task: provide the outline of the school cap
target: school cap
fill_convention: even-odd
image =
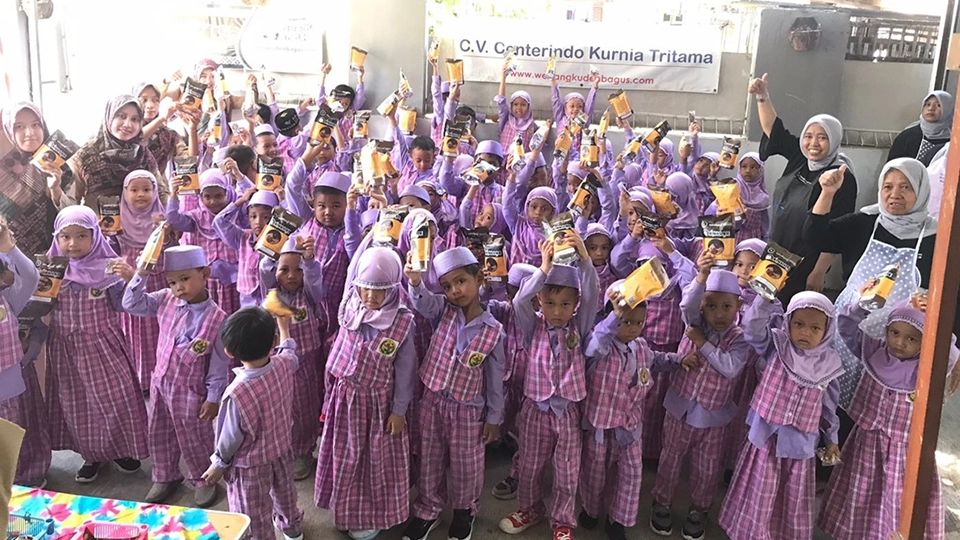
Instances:
[[[280,132],[288,131],[294,129],[299,126],[300,120],[297,110],[293,108],[288,108],[279,112],[275,120],[277,128]]]
[[[284,244],[281,250],[281,254],[288,254],[290,253],[303,254],[303,250],[298,248],[295,236],[290,236]]]
[[[499,141],[492,140],[484,140],[479,143],[475,152],[477,155],[485,153],[496,155],[502,160],[504,156],[502,147]]]
[[[474,264],[478,264],[477,260],[471,251],[468,248],[460,246],[443,252],[437,255],[434,260],[434,268],[437,276],[441,277],[457,269]]]
[[[360,219],[361,229],[375,225],[379,217],[379,209],[373,208],[365,211],[361,214]]]
[[[248,204],[251,205],[261,205],[271,207],[271,208],[279,205],[280,203],[278,195],[274,191],[264,190],[257,190],[251,197]]]
[[[454,170],[456,174],[461,175],[473,166],[474,160],[473,156],[466,154],[460,154],[455,159],[453,165]]]
[[[441,81],[440,89],[442,94],[448,94],[450,91],[450,85],[449,81],[443,81],[442,83]]]
[[[257,136],[265,135],[267,134],[276,136],[276,134],[273,128],[270,124],[259,124],[254,130],[254,135]]]
[[[713,269],[708,276],[705,289],[706,292],[711,292],[728,293],[740,296],[741,292],[737,275],[730,271],[719,269]]]
[[[227,155],[231,147],[227,147],[219,148],[214,152],[212,159],[213,164],[219,164],[227,159]]]
[[[572,266],[560,265],[553,265],[546,277],[545,284],[548,285],[560,286],[573,288],[579,291],[580,287],[580,274],[578,269]]]
[[[762,257],[767,244],[763,241],[755,238],[749,238],[751,239],[746,239],[737,244],[734,254],[738,254],[742,251],[749,251],[755,254],[759,257]]]
[[[437,195],[442,196],[446,194],[446,191],[442,187],[438,181],[430,179],[425,179],[417,182],[416,181],[416,185],[422,187],[426,189],[427,187],[432,188]],[[459,174],[463,171],[461,171],[456,174]],[[456,159],[455,161],[455,167],[456,165]]]
[[[208,265],[203,249],[199,246],[188,245],[184,246],[174,246],[165,250],[163,259],[164,271],[171,272],[202,268]]]
[[[400,194],[400,198],[407,196],[412,196],[417,198],[429,205],[431,203],[431,199],[428,192],[424,188],[420,186],[415,184],[411,184],[404,189]]]
[[[322,174],[317,180],[314,187],[329,187],[341,191],[345,194],[349,191],[352,181],[350,177],[341,173],[329,171]]]
[[[520,287],[523,281],[534,274],[537,269],[535,266],[524,263],[517,263],[510,266],[508,277],[508,284],[512,286]]]

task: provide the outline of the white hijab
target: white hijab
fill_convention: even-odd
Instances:
[[[898,158],[888,162],[883,168],[880,175],[878,185],[878,200],[882,200],[882,188],[885,177],[893,168],[899,171],[907,177],[917,197],[916,202],[910,212],[904,215],[896,216],[887,211],[883,206],[882,202],[862,208],[860,212],[870,215],[879,215],[879,223],[885,229],[899,239],[912,239],[919,238],[921,234],[925,237],[935,234],[937,229],[937,220],[931,216],[927,210],[931,192],[931,184],[927,169],[921,162],[912,158]]]
[[[824,114],[819,114],[810,118],[805,125],[801,134],[801,140],[803,136],[813,124],[819,125],[827,134],[829,145],[828,153],[822,160],[812,160],[804,151],[804,155],[808,158],[808,168],[812,171],[819,171],[826,168],[835,162],[840,153],[840,147],[843,136],[843,128],[841,122],[836,118],[830,115]],[[801,143],[801,151],[803,151],[803,146]]]
[[[918,121],[925,139],[946,139],[950,137],[953,122],[954,104],[954,99],[952,95],[943,91],[935,91],[927,95],[922,104],[932,97],[935,97],[941,105],[941,116],[939,120],[935,122],[929,122],[924,119],[922,113]]]

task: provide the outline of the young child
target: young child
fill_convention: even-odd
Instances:
[[[438,525],[439,515],[445,506],[444,495],[448,494],[454,513],[448,534],[450,539],[465,540],[471,538],[483,487],[484,446],[499,439],[499,427],[503,420],[504,336],[503,327],[480,302],[480,288],[483,278],[481,266],[468,248],[456,247],[438,255],[432,262],[445,295],[433,294],[423,286],[420,273],[414,269],[410,256],[404,270],[408,280],[408,291],[415,309],[432,322],[435,330],[419,373],[425,388],[420,407],[421,452],[420,473],[417,482],[418,496],[413,505],[413,517],[403,534],[407,540],[423,540]],[[449,461],[452,477],[449,486],[446,480],[446,465]]]
[[[825,492],[817,526],[838,540],[869,538],[886,538],[898,529],[901,498],[920,351],[926,314],[904,301],[889,313],[885,338],[872,338],[861,330],[860,324],[870,313],[854,303],[843,309],[838,318],[838,331],[849,347],[863,361],[864,371],[849,410],[856,425],[843,447],[841,461],[831,476]],[[944,539],[944,517],[939,476],[935,469],[927,515],[925,539]],[[950,357],[951,370],[960,352],[953,346]]]
[[[683,239],[693,238],[698,235],[698,218],[699,214],[695,194],[695,187],[689,176],[682,172],[674,172],[668,176],[665,185],[666,189],[671,193],[673,200],[679,209],[677,216],[669,221],[665,227],[672,238]]]
[[[431,138],[437,147],[442,144],[443,138],[443,127],[445,119],[445,104],[450,92],[450,82],[442,81],[439,72],[439,58],[435,59],[427,59],[432,69],[431,91],[434,117],[431,122]]]
[[[294,375],[299,363],[295,353],[296,343],[290,337],[289,318],[275,319],[261,307],[244,307],[226,319],[220,330],[220,337],[227,355],[240,361],[243,367],[235,368],[236,377],[223,394],[215,431],[215,450],[203,479],[214,484],[226,476],[229,511],[245,514],[251,518],[250,531],[252,538],[275,538],[274,524],[287,540],[302,540],[303,511],[297,506],[297,495],[293,478],[292,419]],[[278,329],[280,343],[276,350]]]
[[[321,103],[334,101],[338,103],[340,109],[345,113],[338,124],[341,140],[347,140],[348,133],[352,126],[352,112],[362,109],[365,103],[365,88],[364,81],[365,69],[362,65],[357,68],[357,85],[355,89],[346,84],[340,84],[334,87],[328,95],[325,88],[326,78],[333,68],[328,64],[324,64],[321,69],[321,83],[316,103]]]
[[[538,187],[530,191],[526,198],[522,215],[517,200],[508,198],[504,210],[507,221],[513,239],[510,254],[510,259],[512,264],[522,263],[536,265],[541,264],[539,243],[544,240],[543,223],[550,220],[557,210],[557,199],[555,191],[548,187]]]
[[[600,80],[599,74],[591,74],[591,80],[592,86],[586,98],[578,92],[570,92],[561,98],[557,77],[551,78],[551,93],[553,117],[558,134],[564,130],[573,118],[578,116],[581,112],[585,114],[588,124],[592,116]],[[578,161],[580,146],[582,138],[582,132],[578,132],[573,140],[569,154],[570,161]]]
[[[822,439],[826,447],[825,460],[839,457],[838,438],[839,422],[836,411],[839,394],[838,378],[843,372],[841,361],[831,344],[837,327],[833,304],[821,294],[807,291],[796,294],[788,306],[780,328],[771,328],[770,320],[779,314],[776,305],[758,296],[748,309],[742,325],[746,339],[758,353],[763,375],[752,401],[748,418],[749,432],[720,513],[719,523],[732,540],[752,539],[760,535],[772,538],[812,538],[814,522],[815,452]]]
[[[483,209],[479,212],[473,212],[474,202],[474,198],[477,191],[477,186],[471,186],[467,192],[466,196],[461,199],[460,208],[460,227],[467,229],[485,228],[491,233],[496,234],[510,236],[503,205],[497,202],[491,202],[485,205]]]
[[[529,151],[529,145],[531,137],[536,130],[536,126],[533,119],[532,98],[528,92],[522,90],[514,92],[508,101],[505,94],[506,90],[507,65],[505,64],[501,72],[500,83],[498,95],[494,99],[498,108],[498,117],[499,139],[502,148],[512,148],[519,137],[522,142],[524,151]]]
[[[107,272],[107,266],[118,258],[101,232],[96,215],[86,206],[69,206],[60,211],[54,223],[55,237],[47,256],[69,257],[69,265],[51,315],[47,345],[48,359],[45,397],[49,414],[51,441],[54,450],[71,450],[81,455],[85,461],[74,478],[80,483],[91,483],[97,478],[101,462],[113,460],[122,472],[133,473],[140,469],[140,460],[148,455],[146,409],[121,326],[123,279]]]
[[[0,351],[0,411],[0,417],[17,425],[25,430],[13,480],[18,485],[41,488],[45,486],[52,454],[44,404],[36,369],[33,363],[39,353],[46,334],[46,327],[40,323],[30,330],[28,341],[22,344],[17,317],[28,303],[40,280],[39,273],[31,260],[17,247],[11,230],[5,221],[0,223],[0,268],[3,278],[0,284]]]
[[[392,127],[391,135],[395,145],[392,155],[397,160],[395,164],[400,173],[400,178],[397,185],[397,189],[402,190],[411,185],[424,180],[437,179],[438,174],[436,158],[437,148],[433,140],[425,136],[416,136],[409,144],[399,129],[396,118],[396,110],[388,117]]]
[[[673,373],[664,401],[666,412],[663,431],[663,444],[653,496],[654,504],[649,527],[656,533],[665,536],[671,534],[673,529],[671,509],[683,462],[690,451],[691,504],[682,533],[685,538],[696,540],[704,538],[707,513],[710,509],[718,486],[725,426],[736,416],[737,406],[733,399],[734,381],[743,369],[751,347],[743,340],[743,331],[737,324],[741,304],[740,289],[736,275],[726,270],[712,269],[713,256],[706,251],[699,261],[700,271],[696,279],[684,289],[681,307],[687,329],[678,351],[680,357],[693,356],[699,366],[692,370]]]
[[[212,301],[206,285],[210,272],[203,250],[197,246],[175,246],[164,252],[164,273],[168,288],[155,292],[146,291],[147,271],[135,270],[125,263],[116,265],[124,278],[131,278],[124,292],[123,307],[131,315],[157,318],[161,334],[156,350],[157,363],[153,374],[148,412],[148,442],[153,464],[151,472],[153,484],[144,501],[150,503],[160,503],[170,498],[184,478],[180,470],[181,456],[187,467],[187,479],[195,490],[195,503],[202,508],[210,507],[216,500],[216,486],[201,479],[213,450],[213,421],[216,417],[221,396],[227,385],[230,359],[226,357],[218,333],[227,314]]]
[[[236,250],[229,247],[218,235],[213,226],[213,219],[237,198],[232,181],[218,168],[206,170],[200,177],[200,188],[201,208],[184,212],[180,210],[179,186],[174,186],[165,213],[167,223],[175,230],[195,233],[195,244],[203,249],[211,270],[208,289],[216,304],[229,315],[239,308],[239,294],[236,286],[238,270],[238,255]]]
[[[645,186],[658,185],[662,185],[665,178],[672,174],[681,170],[680,165],[674,161],[674,144],[670,139],[664,138],[659,143],[656,150],[650,153],[648,163],[644,169],[642,184]]]
[[[260,305],[266,292],[262,285],[259,273],[259,265],[263,255],[254,249],[257,240],[271,218],[273,208],[281,204],[276,193],[271,191],[260,191],[250,187],[236,202],[226,205],[213,220],[213,227],[219,237],[228,248],[236,251],[238,255],[237,287],[241,307]],[[242,225],[241,217],[245,208],[247,228]]]
[[[319,418],[321,413],[324,364],[326,360],[323,343],[323,333],[326,327],[326,314],[322,311],[323,287],[322,265],[315,258],[314,237],[297,237],[290,238],[282,249],[278,261],[264,257],[260,264],[261,280],[266,290],[276,288],[279,298],[295,312],[290,324],[290,335],[297,344],[296,354],[300,360],[299,366],[294,373],[294,384],[293,433],[292,446],[294,454],[294,480],[299,481],[305,479],[313,472],[313,455],[321,429]]]
[[[430,194],[422,187],[415,184],[411,184],[405,188],[399,193],[398,204],[420,209],[429,210],[431,206]]]
[[[477,162],[483,161],[497,169],[497,172],[490,173],[479,185],[474,198],[475,203],[472,208],[473,215],[470,217],[475,217],[488,204],[501,200],[503,192],[503,187],[497,181],[504,158],[503,149],[498,141],[487,140],[479,143],[477,147]],[[468,189],[468,182],[460,175],[455,175],[453,171],[453,158],[446,157],[440,169],[440,181],[443,188],[448,194],[459,199],[464,197]]]
[[[337,530],[346,530],[353,540],[370,540],[379,533],[407,520],[409,513],[409,432],[406,428],[406,419],[416,382],[417,357],[413,342],[413,313],[404,305],[400,283],[403,277],[401,260],[391,248],[374,247],[364,251],[359,260],[359,271],[343,302],[339,313],[341,330],[333,347],[326,369],[333,382],[328,395],[316,477],[315,502],[318,507],[330,509]]]
[[[581,422],[579,404],[586,396],[584,345],[589,338],[596,316],[595,307],[599,290],[597,274],[582,241],[577,236],[568,236],[567,243],[575,247],[581,259],[577,268],[553,264],[554,242],[541,243],[541,269],[524,282],[514,301],[514,310],[527,360],[524,388],[525,397],[519,417],[521,454],[518,472],[518,510],[500,521],[500,529],[509,534],[517,534],[539,522],[546,513],[541,474],[550,459],[554,462],[553,506],[550,517],[554,540],[573,540],[572,530],[576,525],[575,505],[578,480],[578,465],[581,461]],[[531,301],[536,295],[542,308],[539,314],[534,311]]]
[[[613,242],[610,234],[606,228],[597,223],[591,223],[586,229],[582,236],[585,247],[598,274],[600,290],[606,291],[619,277],[614,274],[610,256],[613,248]],[[604,309],[601,303],[598,307],[598,313]]]
[[[695,161],[693,169],[693,174],[690,175],[696,186],[696,196],[699,213],[698,215],[704,215],[707,209],[715,201],[715,196],[710,188],[709,181],[714,178],[719,170],[719,154],[715,152],[706,152]]]
[[[764,163],[757,152],[748,152],[740,157],[738,164],[739,172],[737,179],[740,191],[740,199],[745,208],[745,212],[736,237],[738,242],[750,238],[766,239],[769,231],[769,216],[770,196],[766,191],[764,171]]]

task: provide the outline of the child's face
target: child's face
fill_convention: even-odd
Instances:
[[[419,172],[426,172],[433,169],[435,158],[435,152],[428,150],[415,148],[410,152],[410,156],[415,168]]]
[[[142,119],[138,110],[133,104],[128,104],[119,109],[111,121],[110,126],[110,131],[113,136],[122,141],[127,141],[132,139],[141,132],[142,124]]]
[[[792,343],[798,348],[802,350],[808,350],[817,347],[822,341],[826,331],[827,319],[826,314],[819,310],[812,308],[803,308],[794,311],[791,315],[790,320],[790,338]]]
[[[563,287],[556,290],[552,290],[542,289],[538,294],[538,298],[540,302],[541,312],[545,320],[553,327],[563,327],[567,325],[573,317],[579,301],[579,294],[577,290],[569,287]]]
[[[165,278],[173,296],[178,299],[189,303],[193,303],[202,298],[206,288],[206,282],[209,277],[209,267],[165,272]]]
[[[740,175],[746,182],[753,183],[759,178],[761,169],[759,164],[753,158],[744,158],[740,163],[739,172],[740,170]]]
[[[468,272],[466,268],[461,267],[441,276],[439,280],[447,301],[458,308],[465,309],[469,307],[475,302],[479,302],[479,298],[481,282],[477,275],[473,275]]]
[[[537,187],[544,187],[548,186],[548,179],[547,170],[546,166],[536,167],[529,181],[529,188],[533,189]]]
[[[605,266],[608,263],[612,247],[610,239],[602,234],[595,234],[586,239],[584,244],[589,255],[595,267]]]
[[[220,187],[210,186],[203,189],[201,193],[201,197],[202,203],[208,210],[214,214],[218,214],[226,206],[227,202],[226,190]]]
[[[332,228],[339,228],[343,223],[346,211],[346,194],[321,194],[316,195],[314,199],[314,211],[315,219],[322,225]]]
[[[412,208],[417,208],[421,209],[430,210],[430,206],[425,202],[419,198],[411,195],[407,195],[399,199],[399,204],[409,206]]]
[[[303,271],[300,265],[302,258],[300,254],[294,253],[283,253],[278,260],[278,263],[275,275],[279,286],[284,290],[290,292],[298,290],[303,286]]]
[[[919,356],[923,334],[913,326],[901,321],[897,321],[888,325],[886,329],[886,339],[888,348],[893,356],[901,360],[910,360]]]
[[[363,304],[367,309],[375,311],[380,309],[385,301],[387,291],[379,289],[370,289],[361,287],[357,287],[358,293]]]
[[[252,205],[248,207],[247,216],[248,222],[255,237],[258,237],[261,233],[271,217],[272,209],[263,205]]]
[[[352,100],[348,97],[338,97],[333,99],[333,101],[339,103],[343,111],[346,111],[352,107]]]
[[[760,258],[754,252],[747,250],[742,250],[735,257],[733,272],[738,276],[738,284],[743,288],[748,287],[749,278]]]
[[[553,214],[553,207],[547,202],[541,199],[533,199],[527,206],[527,215],[530,220],[537,225],[541,225],[544,220],[549,220]]]
[[[709,166],[709,178],[716,178],[720,170],[719,162],[710,161]]]
[[[138,98],[144,113],[144,120],[149,122],[155,119],[159,113],[160,96],[152,87],[148,87],[139,94]]]
[[[256,136],[256,145],[255,150],[257,154],[270,157],[275,157],[278,152],[277,138],[274,135],[267,133]]]
[[[626,312],[623,317],[619,320],[616,337],[621,343],[629,343],[639,338],[642,334],[645,324],[646,307],[641,305]]]
[[[89,254],[92,249],[93,239],[93,231],[78,225],[69,225],[61,230],[57,235],[56,239],[61,253],[70,258],[81,258]]]
[[[575,193],[579,186],[582,182],[582,180],[576,176],[572,174],[567,174],[567,187],[568,191],[571,195]]]
[[[442,200],[441,196],[438,194],[434,188],[428,185],[424,185],[423,187],[428,194],[430,199],[431,208],[438,206]]]
[[[525,117],[529,111],[530,104],[520,96],[511,101],[511,113],[514,117],[521,118]]]
[[[199,82],[209,87],[211,87],[214,81],[214,76],[213,78],[214,70],[211,68],[204,68],[201,72],[199,76]]]
[[[319,151],[317,155],[317,160],[318,164],[322,165],[327,163],[332,160],[335,156],[335,150],[334,146],[326,143],[321,143]]]
[[[572,118],[576,116],[583,111],[584,107],[584,102],[578,98],[574,98],[565,103],[565,111],[568,118]]]
[[[667,155],[662,149],[658,149],[657,152],[657,165],[662,168],[665,164],[667,160]]]
[[[736,323],[741,303],[740,298],[736,295],[730,293],[714,292],[706,292],[703,297],[701,304],[701,310],[705,324],[717,332],[723,332]]]
[[[710,173],[711,160],[707,158],[701,158],[694,164],[694,171],[696,175],[702,178],[704,177],[708,177]]]
[[[477,228],[483,227],[489,230],[494,224],[496,217],[495,210],[492,204],[488,204],[483,209],[475,218],[474,226]]]
[[[26,153],[32,153],[37,151],[44,141],[43,128],[42,124],[38,116],[32,111],[28,109],[23,109],[16,114],[13,127],[14,141],[17,147]]]
[[[147,209],[152,204],[156,197],[153,186],[153,182],[147,178],[135,178],[129,182],[125,190],[124,194],[127,204],[135,210],[140,211]]]

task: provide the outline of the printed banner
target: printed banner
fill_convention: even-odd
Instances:
[[[498,82],[507,50],[513,47],[516,70],[508,79],[508,84],[550,85],[550,80],[545,72],[550,56],[556,56],[556,75],[561,86],[580,83],[585,86],[589,83],[591,66],[601,72],[601,87],[637,90],[706,93],[717,93],[722,49],[722,29],[718,26],[689,26],[661,25],[645,27],[622,27],[614,23],[592,23],[569,21],[549,21],[494,18],[473,18],[445,23],[441,31],[445,42],[444,53],[464,60],[464,81]]]

